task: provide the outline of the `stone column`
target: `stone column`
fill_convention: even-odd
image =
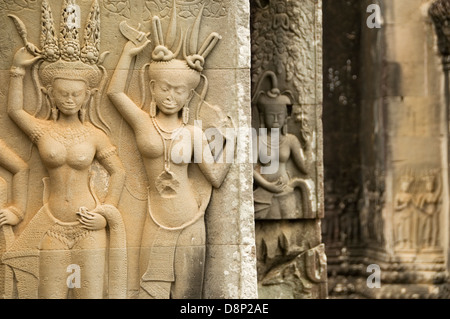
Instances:
[[[349,257],[342,266],[343,272],[348,278],[359,278],[352,282],[353,290],[367,297],[376,298],[418,298],[446,296],[445,284],[447,276],[448,229],[447,120],[442,91],[440,65],[435,49],[436,44],[431,23],[428,17],[429,2],[409,1],[407,5],[397,1],[377,1],[381,11],[381,28],[370,28],[364,18],[362,22],[361,51],[361,128],[360,132],[363,188],[359,218],[361,230],[361,247],[348,251]],[[374,269],[368,270],[369,264],[377,267],[381,286],[377,288],[375,276],[371,276],[368,284],[367,279]],[[361,5],[361,12],[368,19],[367,7],[374,1],[363,1]]]
[[[254,175],[255,179],[254,194],[258,267],[258,289],[260,298],[327,298],[326,266],[326,258],[321,238],[321,220],[323,216],[323,179],[321,111],[322,107],[322,9],[320,0],[297,1],[275,0],[251,0],[252,80],[253,126],[257,135],[255,139],[256,147]]]
[[[450,105],[450,92],[449,88],[450,82],[449,77],[450,61],[450,32],[449,28],[450,10],[450,5],[448,1],[434,1],[430,6],[429,13],[435,27],[435,31],[437,36],[438,46],[439,53],[441,54],[442,58],[443,69],[445,78],[445,88],[444,86],[446,102],[447,112]]]
[[[450,30],[449,26],[450,18],[450,1],[434,1],[430,6],[428,12],[434,25],[434,27],[437,37],[437,47],[442,59],[442,68],[444,75],[444,84],[443,89],[445,101],[444,116],[444,132],[446,133],[447,147],[447,156],[446,160],[448,164],[450,156],[449,155],[450,150],[449,139],[450,126],[449,128],[450,118],[450,50]],[[444,245],[447,249],[446,254],[447,272],[450,269],[448,244],[450,240],[450,233],[444,231]],[[449,197],[449,193],[444,193],[443,197]],[[446,180],[449,180],[448,176]]]

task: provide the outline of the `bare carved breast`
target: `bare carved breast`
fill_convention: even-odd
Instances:
[[[181,134],[176,135],[175,139],[166,138],[163,142],[163,139],[150,122],[150,126],[136,133],[136,140],[139,151],[144,158],[151,159],[161,158],[164,157],[165,149],[167,153],[167,160],[170,160],[171,165],[186,165],[191,161],[193,144],[191,137],[193,136],[189,130],[183,130]]]
[[[80,129],[74,130],[69,128],[65,129],[53,126],[39,139],[38,148],[44,165],[48,168],[57,168],[61,166],[66,165],[76,170],[83,170],[89,168],[93,161],[96,151],[96,149],[91,140],[92,135],[92,131],[89,127],[84,126]]]

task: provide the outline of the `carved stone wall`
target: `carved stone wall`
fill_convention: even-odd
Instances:
[[[322,5],[320,0],[299,1],[271,0],[267,1],[251,0],[252,88],[253,124],[257,137],[257,160],[254,169],[254,197],[259,297],[264,298],[323,298],[327,297],[326,270],[326,255],[321,239],[320,221],[323,217],[323,189],[322,134],[321,113],[322,105]],[[276,162],[276,167],[271,166]]]
[[[129,298],[148,297],[257,298],[255,244],[252,193],[252,168],[249,137],[237,134],[225,135],[251,126],[250,89],[250,57],[249,4],[244,1],[108,1],[41,0],[37,1],[0,1],[0,139],[30,167],[28,180],[9,191],[9,199],[20,189],[28,191],[23,221],[13,226],[14,235],[8,233],[4,225],[1,236],[4,267],[0,276],[2,291],[6,298],[63,297],[84,297]],[[169,154],[181,138],[164,132],[198,132],[202,144],[202,133],[195,128],[194,120],[202,120],[202,130],[217,128],[215,137],[227,137],[224,152],[215,153],[207,139],[202,154],[212,160],[179,165]],[[177,116],[169,116],[160,98],[164,80],[168,86],[185,85],[187,91],[170,93],[179,96]],[[67,286],[69,273],[80,265],[81,288]],[[1,174],[10,190],[13,176],[21,170],[4,165]],[[171,60],[181,62],[188,71],[170,70]],[[71,129],[61,121],[71,119],[80,130]],[[79,102],[64,104],[68,94],[74,101],[80,95],[85,98]],[[65,200],[66,208],[51,210]],[[76,115],[71,114],[72,107],[81,107]],[[90,228],[84,231],[80,218]],[[6,205],[2,186],[2,208]],[[221,154],[229,160],[220,163]],[[190,260],[183,264],[181,254]],[[173,128],[167,118],[177,122]],[[79,93],[72,91],[79,84]]]

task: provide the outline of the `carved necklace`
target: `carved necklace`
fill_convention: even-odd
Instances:
[[[274,154],[272,154],[272,150],[278,150],[279,153],[282,145],[284,145],[287,139],[286,137],[281,137],[280,135],[280,139],[277,139],[273,145],[272,142],[272,136],[270,135],[266,135],[265,138],[261,138],[261,135],[259,138],[259,142],[263,144],[266,148],[266,155],[268,155],[267,153],[270,148],[270,155],[268,156],[274,156]],[[261,167],[262,166],[267,166],[271,165],[271,161],[267,162],[269,163],[264,163],[260,162]],[[258,148],[260,145],[259,143]],[[276,153],[275,156],[277,156]]]
[[[49,134],[53,139],[62,144],[66,147],[73,145],[80,144],[87,140],[87,139],[90,134],[90,130],[84,126],[76,128],[66,127],[60,127],[53,125],[52,129],[49,130]]]
[[[262,144],[267,147],[271,148],[272,146],[276,148],[278,148],[285,143],[287,139],[285,137],[281,137],[275,141],[274,145],[272,145],[272,139],[271,135],[266,134],[265,138],[259,138]]]
[[[161,196],[165,198],[169,198],[175,196],[178,192],[180,184],[175,175],[170,169],[171,159],[171,153],[173,141],[178,137],[185,125],[183,122],[179,127],[172,131],[169,131],[162,129],[155,117],[151,117],[152,122],[156,130],[160,136],[163,143],[164,151],[164,170],[158,177],[155,182],[156,188]],[[170,141],[169,147],[167,147],[167,141]]]

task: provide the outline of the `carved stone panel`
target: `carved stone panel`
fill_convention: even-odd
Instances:
[[[405,252],[423,253],[424,252],[442,252],[442,230],[440,230],[442,205],[442,185],[441,176],[438,169],[430,169],[417,172],[408,171],[399,176],[394,199],[394,214],[393,219],[394,241],[394,248],[398,253]]]
[[[322,41],[321,0],[299,1],[271,0],[267,1],[251,1],[252,11],[252,102],[255,158],[254,173],[254,197],[259,293],[265,298],[325,298],[327,294],[326,256],[321,241],[320,220],[323,216],[323,182],[321,113],[322,107]]]
[[[321,1],[291,2],[271,0],[273,1],[252,1],[252,89],[253,125],[258,136],[258,160],[256,169],[259,173],[261,164],[268,166],[271,158],[278,158],[278,165],[269,165],[277,168],[278,175],[263,174],[263,179],[256,179],[257,188],[255,191],[256,219],[283,219],[283,208],[275,208],[276,212],[266,213],[263,206],[259,215],[258,211],[265,203],[258,204],[263,197],[267,201],[275,194],[272,206],[283,205],[291,200],[277,199],[280,195],[289,198],[288,189],[282,192],[275,190],[276,184],[281,185],[287,184],[297,198],[298,203],[286,204],[289,213],[284,219],[323,218],[322,177],[323,173],[322,162],[321,125],[320,120],[322,96],[321,14]],[[276,111],[267,109],[271,106],[278,109],[283,122],[273,124],[269,127],[267,121]],[[275,142],[275,137],[268,138],[273,129],[278,130],[280,139]],[[270,156],[270,150],[275,152]],[[275,144],[271,145],[272,138]]]
[[[1,140],[7,141],[8,146],[1,144],[0,166],[5,168],[5,174],[0,175],[0,206],[2,268],[0,272],[1,288],[5,298],[251,298],[257,297],[252,197],[252,164],[250,160],[250,138],[238,134],[240,128],[251,126],[249,48],[249,5],[230,1],[112,1],[40,0],[36,1],[7,1],[0,4],[0,21],[5,25],[0,31],[1,51],[0,70]]]

